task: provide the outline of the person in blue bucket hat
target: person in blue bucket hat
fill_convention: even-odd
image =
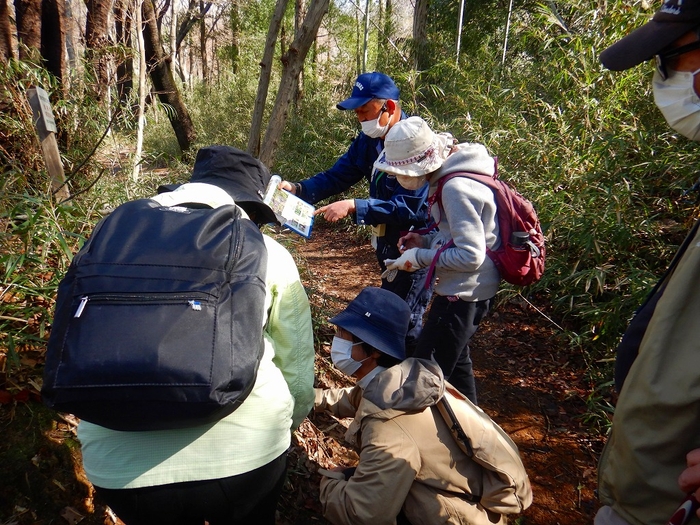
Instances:
[[[440,367],[433,361],[405,357],[405,334],[409,327],[410,309],[402,299],[385,289],[368,286],[345,309],[329,321],[337,327],[331,348],[331,360],[338,369],[357,380],[355,386],[347,388],[315,389],[315,412],[328,411],[340,418],[354,417],[345,436],[346,441],[359,448],[359,463],[355,466],[338,465],[332,470],[321,470],[320,500],[325,518],[335,525],[384,525],[468,523],[478,525],[506,523],[505,517],[483,507],[477,498],[468,498],[482,478],[481,468],[459,448],[444,420],[429,410],[443,395],[448,396],[454,409],[461,412],[480,410],[463,398],[456,398],[447,389]]]

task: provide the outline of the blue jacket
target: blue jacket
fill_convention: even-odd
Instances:
[[[329,169],[301,182],[301,191],[299,195],[302,199],[312,204],[345,191],[364,178],[369,182],[369,199],[355,199],[356,212],[354,221],[359,225],[386,225],[384,237],[378,238],[377,255],[386,258],[394,258],[398,256],[398,250],[395,246],[401,234],[413,226],[417,229],[424,227],[428,218],[427,200],[428,184],[418,190],[407,190],[400,186],[394,177],[389,177],[383,172],[375,172],[373,165],[383,148],[383,140],[379,138],[370,138],[361,131],[344,155]],[[407,118],[406,114],[402,112],[402,119]]]

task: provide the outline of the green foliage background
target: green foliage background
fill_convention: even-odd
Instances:
[[[565,326],[568,343],[588,356],[594,381],[603,384],[610,379],[613,350],[634,310],[663,271],[698,212],[696,194],[684,194],[696,182],[696,145],[671,131],[652,102],[650,63],[617,74],[604,70],[597,57],[604,48],[648,20],[655,8],[642,2],[577,0],[542,3],[516,0],[510,19],[507,47],[504,55],[509,2],[468,2],[458,65],[455,50],[456,17],[453,3],[436,0],[430,4],[428,31],[430,67],[416,72],[407,62],[411,41],[396,39],[397,50],[372,36],[369,70],[381,61],[400,86],[405,111],[423,116],[435,129],[451,131],[459,140],[482,142],[499,159],[500,175],[536,204],[547,239],[547,269],[544,279],[522,293],[552,306],[557,323]],[[38,150],[23,104],[24,90],[33,82],[56,92],[55,83],[30,64],[16,62],[0,67],[1,99],[15,110],[0,112],[0,155],[4,165],[0,193],[0,260],[3,282],[0,322],[0,346],[7,348],[11,363],[20,348],[44,343],[55,287],[72,255],[104,211],[128,199],[152,194],[159,183],[187,180],[189,165],[178,160],[177,144],[162,107],[152,106],[148,114],[144,167],[167,167],[167,174],[146,170],[138,182],[130,180],[128,159],[115,167],[114,152],[133,141],[133,130],[126,121],[102,143],[99,154],[73,176],[72,191],[87,189],[70,203],[58,204],[47,198],[48,178],[36,156],[26,154]],[[328,167],[345,151],[359,129],[354,114],[335,110],[335,103],[347,95],[357,72],[355,19],[345,6],[332,6],[327,23],[334,31],[334,53],[318,45],[304,72],[303,95],[292,109],[272,170],[291,180],[300,180]],[[201,85],[184,93],[202,145],[224,143],[245,149],[257,86],[258,65],[272,2],[247,2],[242,17],[245,34],[236,71],[223,71],[215,85]],[[84,89],[71,89],[58,105],[57,115],[67,167],[79,166],[106,127],[106,120]],[[267,110],[271,109],[279,70],[275,70]],[[519,292],[504,285],[503,297]],[[349,195],[364,195],[367,188],[359,187]]]

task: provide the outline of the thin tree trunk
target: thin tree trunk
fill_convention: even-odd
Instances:
[[[232,33],[231,48],[231,56],[230,56],[232,71],[234,75],[238,73],[240,49],[241,31],[241,19],[239,1],[241,0],[232,0],[231,4],[230,19],[230,25]]]
[[[167,113],[182,152],[186,152],[190,147],[196,138],[196,133],[188,111],[177,88],[168,63],[165,57],[158,32],[154,6],[152,0],[143,0],[142,6],[144,47],[146,60],[152,82],[160,101],[172,107],[175,111]]]
[[[280,29],[281,23],[287,4],[287,0],[277,0],[275,10],[268,31],[264,49],[263,58],[260,64],[261,70],[257,93],[252,117],[251,128],[247,148],[248,153],[256,157],[260,151],[260,137],[264,112],[265,104],[268,92],[276,39]]]
[[[0,0],[0,59],[3,63],[7,63],[14,55],[12,43],[12,30],[10,22],[10,18],[8,2],[10,0]]]
[[[117,79],[116,82],[120,111],[126,109],[133,87],[133,58],[131,54],[127,52],[118,59],[116,70]],[[131,49],[132,45],[131,35],[132,21],[132,3],[128,0],[117,0],[115,7],[115,22],[116,40],[118,45],[123,46],[125,50]]]
[[[370,0],[366,0],[365,8],[364,25],[363,46],[362,69],[363,73],[367,71],[368,43],[369,30],[370,16]]]
[[[109,44],[108,37],[108,26],[109,16],[112,6],[112,0],[85,0],[87,14],[85,36],[87,60],[92,67],[95,75],[94,93],[98,101],[106,101],[107,93],[109,86],[108,63],[108,57],[105,50]]]
[[[428,0],[416,0],[413,22],[413,36],[414,58],[414,70],[419,71],[426,69],[427,63],[427,30],[426,28],[427,20]]]
[[[143,138],[145,119],[146,79],[146,65],[144,40],[142,31],[137,31],[139,66],[138,93],[139,97],[138,115],[137,138],[136,151],[134,157],[134,164],[132,178],[134,182],[138,181],[139,175],[143,142]],[[143,25],[141,3],[145,0],[138,0],[136,8],[136,27],[140,29]]]
[[[200,6],[200,50],[201,54],[202,76],[203,83],[207,84],[209,80],[209,66],[207,52],[207,39],[206,20],[204,14],[204,2],[200,0],[199,4]]]
[[[176,2],[172,2],[171,18],[170,25],[170,55],[171,73],[174,79],[177,74],[177,70],[178,58],[176,48],[177,15],[176,6]]]
[[[328,12],[329,0],[313,0],[309,8],[303,24],[297,37],[286,54],[282,58],[283,67],[279,90],[266,131],[259,158],[266,166],[271,166],[278,143],[282,135],[286,121],[288,108],[291,102],[294,88],[308,52],[317,34],[323,17]]]
[[[295,0],[295,33],[294,31],[295,38],[297,38],[305,15],[304,8],[304,4],[303,0]],[[296,107],[299,104],[303,96],[304,72],[302,68],[297,80],[292,99]]]
[[[68,68],[71,70],[75,69],[77,65],[76,51],[74,43],[74,36],[76,32],[76,22],[73,16],[73,9],[72,4],[73,0],[66,0],[65,7],[65,18],[66,40],[66,48],[68,59]]]

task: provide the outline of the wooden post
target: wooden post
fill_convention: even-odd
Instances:
[[[32,87],[27,90],[29,102],[32,109],[34,122],[41,145],[45,162],[51,179],[52,193],[60,203],[71,196],[65,181],[65,176],[55,135],[57,128],[52,112],[48,94],[41,87]]]

